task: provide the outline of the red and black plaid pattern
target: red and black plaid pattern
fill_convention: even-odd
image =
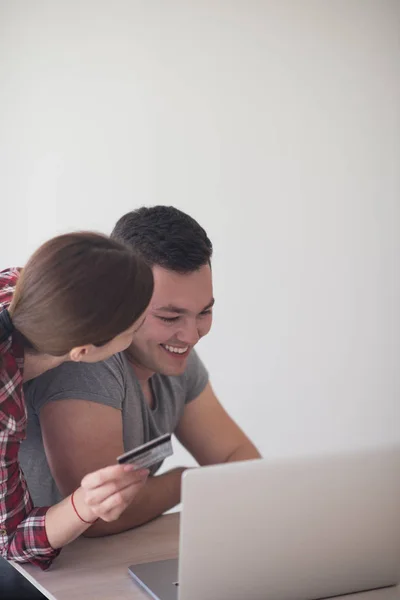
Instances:
[[[34,508],[23,473],[19,465],[18,456],[20,444],[26,435],[27,416],[23,388],[24,348],[11,336],[0,344],[0,554],[5,558],[21,562],[30,562],[44,569],[48,568],[60,551],[52,548],[49,543],[45,527],[45,516],[48,508]],[[0,310],[10,305],[16,284],[21,269],[9,269],[0,272]]]

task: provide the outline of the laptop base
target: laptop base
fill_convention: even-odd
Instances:
[[[178,559],[165,560],[133,565],[129,567],[129,572],[137,584],[138,584],[155,600],[178,600]]]

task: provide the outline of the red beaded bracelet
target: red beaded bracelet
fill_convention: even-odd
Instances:
[[[95,523],[98,519],[96,519],[93,521],[88,521],[82,518],[78,512],[75,505],[74,500],[74,495],[75,491],[74,491],[71,496],[71,502],[74,510],[79,519],[83,522],[87,524],[91,524]]]

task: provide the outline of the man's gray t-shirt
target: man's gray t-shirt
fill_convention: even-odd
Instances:
[[[173,433],[178,425],[186,404],[199,396],[208,383],[208,373],[197,354],[192,349],[185,372],[179,376],[166,376],[155,373],[150,380],[155,404],[151,409],[146,401],[138,379],[124,353],[120,353],[101,363],[65,363],[55,369],[49,371],[24,385],[25,396],[28,412],[27,438],[21,445],[19,457],[35,506],[46,506],[54,504],[62,498],[52,477],[45,454],[40,427],[39,416],[41,408],[47,403],[63,399],[79,399],[88,400],[109,406],[122,411],[124,450],[129,450],[165,433]],[[152,474],[162,465],[158,464],[152,471]]]

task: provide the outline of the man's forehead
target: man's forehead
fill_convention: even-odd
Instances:
[[[182,314],[186,314],[191,312],[191,307],[184,306],[184,305],[169,303],[170,304],[160,305],[155,304],[151,306],[153,310],[159,312],[165,312]],[[211,309],[215,301],[212,297],[209,302],[208,301],[205,305],[197,306],[194,312],[198,312],[206,310]]]
[[[152,268],[154,278],[164,281],[176,280],[187,281],[194,278],[198,278],[200,276],[206,276],[211,277],[211,268],[208,263],[193,271],[185,272],[181,272],[165,268],[159,265],[153,265]]]
[[[174,312],[180,312],[199,311],[204,309],[208,305],[213,304],[213,297],[211,271],[208,265],[196,271],[186,274],[182,274],[156,267],[153,268],[154,278],[154,292],[150,307],[154,310],[158,310],[167,309]]]
[[[176,291],[179,293],[194,293],[195,290],[203,289],[207,287],[212,288],[212,273],[209,265],[206,265],[195,271],[187,273],[180,273],[162,268],[158,266],[153,266],[154,286],[154,290],[155,294],[167,291],[170,294]]]

